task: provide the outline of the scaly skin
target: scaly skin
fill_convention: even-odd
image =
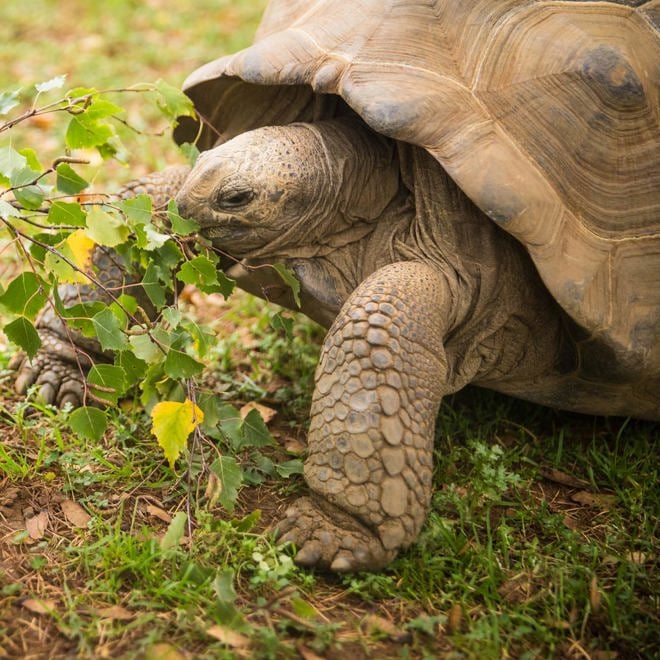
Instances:
[[[22,352],[12,359],[9,367],[17,371],[15,387],[18,394],[25,394],[28,388],[35,384],[39,386],[38,396],[44,403],[62,406],[68,403],[75,407],[83,405],[85,397],[85,377],[92,365],[96,363],[112,361],[112,355],[103,353],[98,342],[84,337],[78,332],[67,327],[51,306],[46,306],[35,323],[43,344],[37,354],[31,361]],[[171,167],[129,183],[118,194],[118,198],[125,199],[142,194],[150,194],[155,209],[165,206],[175,195],[190,171],[188,166]],[[127,286],[140,281],[139,277],[133,275],[116,252],[99,246],[93,253],[93,262],[99,283],[116,297],[122,294]],[[83,302],[101,301],[109,304],[113,298],[103,290],[89,285],[66,284],[59,287],[58,292],[65,308]],[[148,299],[135,287],[131,287],[125,291],[138,297],[144,309],[149,310]]]
[[[314,564],[340,572],[380,568],[416,539],[428,512],[432,483],[432,461],[435,420],[443,393],[453,390],[443,343],[448,308],[451,303],[444,281],[432,267],[414,261],[388,265],[367,278],[347,300],[325,339],[317,372],[308,439],[309,454],[305,466],[305,479],[316,497],[301,499],[292,506],[280,526],[283,541],[294,541],[299,549],[295,560],[302,564]],[[424,290],[424,300],[420,302],[419,291]]]

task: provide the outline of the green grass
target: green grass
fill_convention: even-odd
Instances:
[[[64,413],[16,399],[5,372],[0,421],[0,656],[69,657],[299,657],[313,652],[324,657],[504,657],[647,658],[657,653],[658,425],[631,420],[609,420],[559,413],[487,392],[470,390],[444,401],[438,421],[434,506],[419,541],[380,573],[338,577],[299,570],[290,562],[291,550],[275,547],[269,530],[304,485],[300,476],[262,478],[261,485],[243,488],[234,512],[209,504],[205,467],[225,445],[199,441],[172,472],[149,432],[150,420],[133,401],[112,412],[110,429],[98,444],[71,435]],[[248,43],[263,4],[204,0],[183,11],[171,0],[94,4],[77,0],[5,3],[0,28],[0,89],[22,88],[66,72],[69,84],[117,88],[162,78],[177,86],[194,67]],[[213,312],[211,326],[219,337],[204,385],[234,404],[257,400],[278,411],[270,427],[278,442],[266,458],[291,459],[304,435],[321,330],[298,317],[292,341],[271,328],[276,309],[241,294]],[[96,184],[111,186],[181,157],[167,139],[148,136],[162,127],[156,114],[144,113],[137,103],[128,113],[146,135],[125,138],[131,149],[127,167],[99,168]],[[45,154],[59,155],[58,122],[27,125],[14,139]],[[92,518],[82,526],[66,516],[61,502],[76,501]],[[5,248],[1,255],[0,282],[5,285],[16,265]],[[25,522],[45,512],[49,520],[41,534]],[[255,454],[243,450],[236,458],[249,464]],[[11,350],[3,348],[0,365],[6,368]],[[190,313],[207,313],[203,303]]]

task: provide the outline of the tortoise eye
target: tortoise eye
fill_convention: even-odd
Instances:
[[[226,191],[218,194],[215,205],[219,210],[232,210],[240,208],[247,205],[255,196],[253,190],[242,190],[238,191]]]

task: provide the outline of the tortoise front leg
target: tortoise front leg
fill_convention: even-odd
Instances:
[[[404,262],[385,266],[364,281],[348,299],[327,335],[316,374],[316,386],[312,404],[305,477],[313,494],[295,502],[279,526],[282,542],[293,541],[299,549],[295,559],[300,565],[316,565],[340,572],[380,569],[416,539],[428,513],[432,482],[432,458],[435,421],[442,395],[452,391],[443,341],[453,305],[446,281],[436,270],[422,263]]]

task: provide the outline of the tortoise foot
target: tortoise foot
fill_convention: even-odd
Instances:
[[[298,550],[294,559],[297,564],[307,567],[318,567],[340,573],[368,570],[373,571],[382,568],[394,558],[396,551],[385,549],[376,533],[358,521],[354,517],[330,503],[309,497],[301,497],[286,512],[286,516],[279,525],[277,531],[279,543],[293,542]]]

